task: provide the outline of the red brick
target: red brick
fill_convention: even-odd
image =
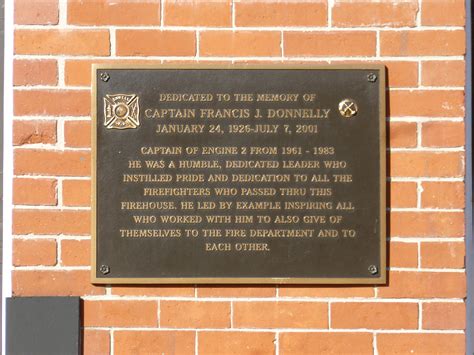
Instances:
[[[389,249],[389,265],[392,267],[399,267],[416,268],[418,265],[418,247],[416,243],[390,242]]]
[[[198,353],[201,355],[212,355],[216,354],[235,355],[273,354],[274,354],[275,350],[274,342],[276,334],[267,332],[216,332],[204,331],[198,333]]]
[[[462,0],[423,0],[421,8],[421,24],[424,26],[465,26],[465,2]]]
[[[56,210],[39,210],[15,209],[13,212],[13,234],[23,235],[24,234],[37,234],[52,235],[56,234],[75,235],[86,235],[90,233],[90,211]]]
[[[74,296],[101,295],[105,294],[105,287],[99,287],[93,286],[90,282],[90,270],[64,270],[58,271],[54,270],[14,270],[12,273],[12,279],[13,295],[18,297],[37,296]]]
[[[195,346],[195,332],[193,331],[134,331],[114,331],[114,353],[117,355],[125,355],[134,354],[138,355],[155,354],[160,354],[193,355]]]
[[[58,77],[58,69],[56,60],[51,60],[47,59],[43,60],[24,60],[16,59],[14,62],[14,69],[13,78],[15,86],[47,85],[57,85]]]
[[[200,56],[234,56],[238,57],[255,56],[280,56],[281,52],[280,43],[280,33],[276,32],[250,31],[208,31],[200,33]]]
[[[183,59],[163,58],[162,61],[163,64],[186,65],[197,65],[201,64],[208,65],[212,64],[215,65],[229,65],[229,59],[203,58],[189,58]],[[253,60],[253,59],[249,60],[244,58],[237,58],[233,59],[234,64],[235,63],[267,63],[273,64],[276,63],[272,60],[264,60],[266,59],[261,60],[257,59]]]
[[[89,266],[91,261],[91,253],[90,248],[91,240],[68,240],[66,239],[61,241],[61,257],[60,259],[61,265],[68,266]]]
[[[422,78],[421,83],[426,86],[464,86],[465,82],[465,61],[422,61],[421,78]]]
[[[84,355],[106,355],[110,353],[110,339],[109,332],[107,331],[88,329],[84,329],[83,352]]]
[[[464,92],[460,90],[419,90],[415,91],[401,90],[393,90],[389,92],[389,101],[388,114],[390,117],[405,116],[443,117],[460,117],[464,116]]]
[[[423,191],[421,197],[421,205],[425,208],[464,208],[465,204],[464,183],[462,182],[431,182],[425,181],[422,185]]]
[[[17,149],[14,151],[15,167],[14,171],[16,175],[32,174],[35,175],[50,175],[73,176],[90,176],[90,152],[78,151],[35,150],[31,149]]]
[[[464,213],[460,212],[390,212],[390,236],[409,237],[464,237]]]
[[[122,56],[194,56],[196,49],[196,39],[195,32],[191,31],[173,31],[151,30],[117,30],[116,37],[117,55]]]
[[[173,26],[222,27],[232,27],[232,5],[230,0],[210,1],[178,1],[168,0],[164,2],[164,26]]]
[[[379,287],[378,292],[378,297],[385,298],[463,298],[466,294],[466,282],[464,273],[452,272],[445,272],[441,273],[433,272],[405,272],[391,271],[389,275],[389,281],[388,286]]]
[[[335,355],[342,354],[369,354],[373,353],[373,348],[372,344],[373,340],[372,334],[366,333],[344,333],[340,332],[334,333],[320,333],[316,332],[306,333],[301,333],[281,333],[279,343],[280,355],[301,354],[331,354]]]
[[[53,25],[58,23],[59,17],[58,0],[44,0],[40,1],[22,0],[14,0],[14,23],[22,25],[46,25],[51,24]]]
[[[461,152],[393,152],[389,154],[390,166],[390,176],[395,177],[462,177],[464,173],[464,154]]]
[[[63,187],[62,194],[63,192],[63,204],[66,206],[86,206],[86,207],[91,205],[91,180],[64,180],[62,185]]]
[[[282,302],[234,302],[233,307],[233,327],[238,328],[328,328],[328,307],[327,303],[319,302]]]
[[[104,61],[88,60],[65,60],[65,84],[69,86],[91,86],[91,69],[92,63],[96,63],[103,64]]]
[[[58,55],[89,55],[106,56],[110,54],[110,49],[109,34],[108,30],[77,30],[79,29],[69,30],[63,29],[59,30],[55,29],[45,30],[26,30],[15,30],[14,42],[15,54]]]
[[[281,2],[273,0],[258,0],[250,2],[242,1],[235,2],[235,20],[236,26],[243,27],[247,26],[252,27],[293,26],[302,27],[309,26],[307,27],[323,26],[327,26],[327,5],[326,1],[308,2]]]
[[[122,64],[130,65],[157,64],[153,59],[131,59],[111,58],[109,59],[77,59],[65,60],[65,84],[68,86],[91,86],[91,70],[92,64],[117,64],[118,60]],[[185,61],[179,60],[178,63],[182,63]],[[195,63],[193,60],[191,63]]]
[[[68,9],[68,23],[76,25],[114,25],[118,26],[137,25],[160,25],[160,0],[137,0],[131,1],[127,0],[109,1],[87,0],[68,0],[67,11]]]
[[[431,121],[433,122],[426,122],[422,124],[422,145],[426,147],[463,147],[465,143],[464,135],[465,137],[464,122]]]
[[[184,301],[161,301],[160,306],[160,326],[168,328],[226,328],[230,327],[230,302],[206,302]]]
[[[387,1],[379,2],[362,1],[356,2],[336,1],[332,10],[332,26],[343,27],[379,26],[402,27],[412,27],[416,25],[416,17],[418,9],[418,5],[416,0],[406,1],[401,2],[396,0],[391,0]]]
[[[14,178],[13,183],[13,204],[18,205],[47,205],[52,206],[57,205],[57,181],[54,179],[40,179],[18,178]]]
[[[323,66],[331,64],[331,60],[322,59],[318,58],[311,58],[301,59],[295,58],[287,60],[282,58],[236,58],[231,61],[236,64],[253,64],[270,65],[279,64],[277,65],[286,64],[308,66],[312,65],[317,66]],[[207,58],[206,62],[219,63],[219,61],[215,61],[211,58]],[[351,63],[354,64],[354,62],[348,61],[348,62],[342,60],[341,64],[347,64]],[[220,63],[224,65],[229,63],[228,61],[224,60]]]
[[[337,32],[288,32],[284,33],[284,52],[285,56],[294,56],[298,57],[305,56],[374,56],[376,49],[376,36],[375,32],[363,31],[352,32],[346,31],[339,31]]]
[[[39,265],[48,266],[56,265],[57,250],[56,241],[53,239],[13,239],[13,266],[35,266]]]
[[[464,303],[434,303],[423,303],[422,310],[422,329],[439,330],[450,330],[455,329],[464,330],[466,326],[466,309]]]
[[[410,61],[401,61],[372,60],[363,62],[368,65],[373,64],[386,66],[386,86],[391,88],[414,87],[418,87],[418,63]],[[354,60],[343,60],[339,61],[332,60],[334,61],[325,61],[315,62],[318,64],[360,64],[360,61]],[[308,61],[303,61],[300,63],[308,65]],[[300,62],[296,61],[294,62],[298,63]]]
[[[417,184],[414,182],[395,182],[391,181],[388,190],[389,196],[388,200],[391,208],[413,208],[417,206]]]
[[[391,122],[388,126],[390,139],[389,142],[389,147],[394,148],[398,148],[402,147],[406,148],[411,147],[416,147],[417,143],[417,124],[414,122]]]
[[[421,267],[426,268],[464,268],[465,264],[464,260],[465,254],[465,246],[463,242],[437,242],[429,243],[421,243]]]
[[[247,285],[243,288],[240,286],[197,286],[197,297],[230,297],[234,298],[243,297],[276,297],[276,290],[275,286],[254,286],[256,285],[248,286]]]
[[[158,324],[158,305],[157,301],[84,301],[83,310],[83,323],[85,327],[156,327]]]
[[[377,342],[378,354],[382,355],[387,354],[393,355],[396,354],[448,354],[452,355],[457,354],[464,354],[465,344],[464,334],[420,334],[412,333],[410,334],[377,334]]]
[[[331,328],[354,329],[360,328],[369,329],[418,329],[418,305],[414,303],[385,303],[363,302],[361,303],[332,303],[331,308]]]
[[[57,121],[53,120],[15,120],[13,123],[13,145],[17,146],[27,144],[36,144],[40,143],[45,144],[55,144],[57,141]]]
[[[128,59],[117,58],[113,59],[97,59],[91,60],[73,59],[65,61],[65,83],[69,86],[91,86],[91,68],[92,64],[116,64],[120,60],[120,64],[133,65],[147,65],[156,64],[156,60],[151,58],[139,59]],[[195,58],[190,58],[189,60],[177,59],[162,59],[163,64],[196,64],[200,61]],[[228,64],[228,61],[214,61],[213,59],[212,63],[217,64]],[[210,63],[206,59],[206,63]]]
[[[124,296],[140,296],[163,297],[194,297],[194,287],[190,286],[171,286],[171,287],[167,285],[163,286],[151,285],[153,286],[142,286],[138,287],[133,285],[133,286],[122,287],[116,286],[112,286],[111,290],[113,295]]]
[[[425,30],[421,31],[382,31],[380,34],[380,48],[382,56],[436,56],[461,55],[465,55],[465,34],[463,30],[448,31],[444,30]]]
[[[87,148],[91,147],[91,121],[66,121],[64,128],[65,146],[70,147]]]
[[[16,90],[14,93],[14,114],[17,116],[36,116],[40,115],[61,116],[86,116],[90,114],[90,92],[83,90],[79,91],[75,90]]]
[[[392,88],[397,87],[414,87],[418,86],[418,63],[414,62],[406,62],[398,61],[390,62],[384,61],[383,64],[385,64],[387,68],[387,77],[386,75],[387,86]]]
[[[279,289],[279,297],[329,297],[333,298],[360,297],[374,297],[374,291],[372,287],[350,286],[304,286],[292,286],[282,285]]]

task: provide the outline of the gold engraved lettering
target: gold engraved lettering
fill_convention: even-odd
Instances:
[[[352,175],[350,174],[334,174],[333,176],[334,182],[347,183],[351,183],[352,181]]]
[[[265,93],[267,94],[257,94],[257,101],[270,102],[294,102],[298,101],[299,94],[280,94],[274,93],[276,94]]]
[[[208,147],[204,146],[203,148],[202,146],[201,153],[204,155],[237,155],[238,153],[238,147]]]
[[[176,133],[183,134],[198,134],[204,132],[205,124],[157,124],[155,132],[158,134],[172,134]]]
[[[237,108],[233,109],[200,109],[200,117],[206,119],[241,119],[250,117],[250,109],[240,109]]]
[[[336,238],[340,235],[339,234],[338,230],[332,229],[322,229],[318,232],[317,237],[322,238]]]
[[[310,229],[250,229],[250,237],[267,238],[298,238],[313,237],[316,230]]]
[[[167,119],[165,118],[178,119],[182,118],[185,119],[191,119],[196,118],[196,109],[158,109],[145,109],[145,117],[149,119]]]
[[[159,101],[164,102],[182,102],[180,101],[189,102],[208,102],[213,101],[214,98],[213,94],[201,94],[179,93],[181,94],[173,93],[165,93],[159,95]]]
[[[155,97],[160,103],[142,111],[150,134],[160,136],[136,148],[136,154],[127,155],[125,163],[126,169],[119,178],[124,186],[141,192],[141,196],[120,203],[120,209],[128,214],[129,228],[119,229],[120,238],[181,238],[195,241],[200,249],[211,254],[232,252],[245,253],[269,253],[273,245],[268,238],[312,238],[319,243],[337,238],[356,238],[357,232],[351,224],[358,200],[352,201],[344,200],[346,195],[337,189],[353,182],[349,169],[352,161],[343,149],[337,151],[329,139],[317,147],[316,135],[327,132],[331,115],[331,108],[317,107],[315,94],[281,93],[222,93],[213,94],[201,93],[160,93]],[[108,95],[104,98],[106,125],[109,128],[138,115],[138,97],[134,95]],[[345,103],[342,115],[351,115],[357,104]],[[139,126],[138,117],[135,126]]]
[[[329,118],[330,109],[302,109],[304,108],[296,109],[286,109],[280,108],[282,109],[267,109],[267,114],[266,116],[270,119],[277,119],[275,118],[282,119],[325,119]]]
[[[267,243],[236,243],[235,246],[235,250],[238,251],[270,251],[270,250]]]
[[[121,204],[121,210],[173,210],[177,208],[174,201],[122,201]]]
[[[232,246],[231,243],[205,243],[205,250],[208,251],[230,251],[232,250]]]
[[[157,146],[149,147],[151,146],[147,147],[141,147],[140,151],[142,155],[181,155],[183,151],[182,147],[178,147],[174,146],[170,147],[162,146]]]
[[[181,237],[181,231],[178,229],[121,229],[119,230],[121,238],[177,238]]]

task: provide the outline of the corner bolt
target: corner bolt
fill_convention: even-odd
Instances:
[[[371,73],[367,75],[367,80],[370,82],[376,82],[377,78],[377,75],[375,73]]]
[[[99,269],[102,274],[105,275],[109,273],[110,273],[110,267],[107,265],[101,265]]]
[[[104,82],[108,82],[110,78],[110,75],[106,72],[102,72],[100,75],[100,79]]]
[[[375,265],[371,265],[368,267],[368,271],[373,275],[376,275],[378,273],[378,269]]]

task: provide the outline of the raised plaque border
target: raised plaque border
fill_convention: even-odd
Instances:
[[[382,64],[356,64],[334,65],[304,65],[274,64],[270,65],[242,64],[238,65],[232,64],[187,64],[92,64],[91,81],[91,215],[91,283],[96,284],[219,284],[307,284],[359,285],[368,284],[374,285],[386,284],[387,279],[386,250],[386,134],[386,95],[385,91],[386,79],[386,67]],[[380,266],[379,277],[353,278],[297,278],[237,277],[195,278],[191,277],[169,278],[131,278],[97,277],[96,242],[96,186],[97,166],[96,162],[97,150],[97,71],[109,69],[122,70],[147,69],[151,70],[170,69],[182,70],[193,69],[239,70],[265,69],[304,70],[312,69],[317,70],[378,70],[377,82],[379,86],[379,120],[380,190],[380,209],[379,213],[380,221]]]

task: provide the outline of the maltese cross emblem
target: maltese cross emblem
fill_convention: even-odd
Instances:
[[[109,129],[135,129],[140,125],[139,118],[139,111],[138,96],[134,94],[129,95],[125,94],[117,94],[115,95],[106,95],[104,98],[104,118],[105,116],[104,125]]]

